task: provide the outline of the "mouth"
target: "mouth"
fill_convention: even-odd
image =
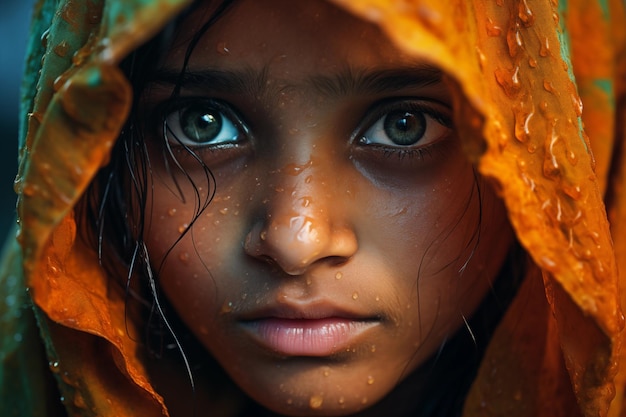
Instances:
[[[252,338],[257,343],[275,353],[285,356],[324,357],[346,350],[357,343],[363,334],[382,323],[378,317],[366,318],[335,311],[322,311],[315,309],[306,311],[298,310],[283,310],[260,314],[257,318],[246,319],[240,321],[244,329]]]

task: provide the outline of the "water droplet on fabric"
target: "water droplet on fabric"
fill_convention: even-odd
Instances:
[[[549,41],[547,37],[544,37],[544,38],[540,45],[539,55],[542,57],[547,57],[551,54]]]
[[[515,68],[511,70],[499,68],[495,70],[494,74],[499,85],[501,86],[505,93],[509,98],[513,98],[519,93],[521,86],[518,75],[519,73],[519,67],[515,67]]]
[[[485,71],[484,70],[487,60],[487,58],[483,51],[477,46],[475,47],[478,58],[481,71]]]
[[[53,48],[54,53],[58,56],[62,58],[64,58],[67,54],[69,50],[69,45],[67,41],[63,41],[57,45]]]
[[[534,14],[528,5],[526,0],[521,0],[518,5],[518,16],[523,25],[527,28],[533,25],[535,20]]]
[[[519,52],[520,49],[523,48],[523,43],[520,31],[520,28],[518,22],[508,30],[507,35],[507,43],[509,50],[509,55],[514,58]]]
[[[549,80],[544,80],[543,82],[543,86],[545,90],[553,94],[557,94],[558,96],[558,91],[557,91],[552,83],[553,82],[547,81]]]
[[[485,25],[488,36],[495,37],[502,35],[502,31],[501,27],[497,26],[493,21],[491,18],[487,18],[487,21]]]
[[[78,392],[77,391],[74,397],[74,406],[80,409],[87,409],[85,401],[81,394]]]
[[[58,361],[53,361],[49,362],[49,367],[52,373],[59,373],[60,371],[60,365]]]

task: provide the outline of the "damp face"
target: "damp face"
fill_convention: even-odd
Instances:
[[[474,175],[473,166],[464,158],[453,124],[451,97],[439,70],[398,50],[376,27],[356,19],[325,2],[280,0],[265,1],[241,0],[208,31],[195,48],[178,99],[169,99],[190,39],[212,12],[211,6],[202,6],[185,22],[155,82],[143,97],[154,182],[147,212],[150,216],[147,243],[163,291],[186,325],[246,394],[266,408],[287,415],[345,415],[359,412],[380,401],[435,352],[445,339],[458,330],[479,304],[500,267],[510,239],[503,210],[490,188]]]

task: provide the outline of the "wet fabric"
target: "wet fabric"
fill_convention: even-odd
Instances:
[[[568,1],[497,0],[493,1],[371,0],[332,0],[335,4],[380,27],[401,48],[444,69],[455,89],[455,124],[468,155],[476,163],[481,174],[490,179],[503,198],[518,239],[533,260],[526,277],[491,342],[464,406],[464,416],[625,416],[626,365],[620,361],[623,321],[618,270],[626,271],[626,163],[624,159],[626,54],[626,10],[622,0]],[[132,88],[117,66],[123,58],[152,36],[191,2],[187,0],[40,0],[35,7],[22,99],[19,172],[16,182],[19,221],[17,241],[8,243],[0,283],[0,321],[3,335],[0,341],[0,414],[4,416],[49,416],[53,415],[102,416],[130,415],[139,416],[168,415],[166,406],[147,378],[142,348],[129,335],[139,332],[126,318],[123,291],[111,285],[93,250],[78,237],[74,206],[99,168],[108,162],[109,153],[127,117],[132,100]]]

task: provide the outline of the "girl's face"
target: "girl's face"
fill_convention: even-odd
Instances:
[[[144,96],[154,183],[147,210],[150,219],[147,245],[163,291],[191,331],[248,395],[271,410],[288,415],[337,415],[358,412],[381,399],[439,348],[475,310],[498,272],[510,240],[502,208],[488,186],[482,183],[462,153],[452,122],[451,97],[439,70],[400,51],[374,26],[357,19],[321,0],[241,0],[204,34],[193,51],[178,99],[170,100],[190,40],[214,10],[215,5],[203,5],[185,22],[156,79]],[[205,210],[199,208],[214,189],[199,161],[207,164],[215,178],[215,196]],[[159,135],[166,120],[166,137]]]

